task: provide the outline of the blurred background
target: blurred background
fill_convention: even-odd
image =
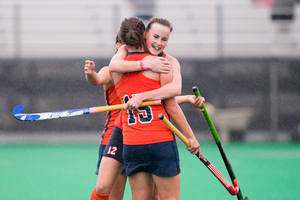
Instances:
[[[92,87],[86,82],[83,68],[86,58],[96,62],[96,71],[108,64],[115,51],[115,36],[123,19],[135,15],[147,22],[151,16],[158,16],[168,19],[174,27],[165,52],[177,58],[181,64],[183,81],[182,94],[192,94],[192,86],[198,86],[200,92],[206,99],[208,109],[222,141],[299,141],[300,134],[300,2],[295,0],[215,0],[208,1],[200,0],[146,0],[53,0],[49,1],[27,0],[7,0],[0,3],[0,142],[35,140],[56,141],[72,140],[77,141],[99,141],[104,123],[105,113],[92,114],[83,116],[32,122],[17,121],[13,115],[13,108],[18,105],[25,105],[24,113],[55,111],[92,107],[104,105],[102,87]],[[199,139],[213,140],[201,112],[190,105],[183,105],[182,108],[192,128]]]

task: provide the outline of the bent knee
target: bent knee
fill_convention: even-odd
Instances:
[[[96,189],[96,191],[100,194],[109,194],[111,190],[111,187],[101,184],[97,184]]]

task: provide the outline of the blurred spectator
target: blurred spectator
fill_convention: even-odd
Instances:
[[[292,20],[294,17],[294,0],[274,0],[273,5],[272,13],[271,18],[274,20]]]
[[[300,0],[278,0],[280,1],[276,0],[253,0],[254,4],[257,6],[273,6],[273,4],[278,4],[278,3],[280,4],[281,2],[285,3],[285,2],[289,3],[293,2],[291,3],[296,2],[296,3],[298,2],[299,4]]]
[[[154,12],[155,4],[154,0],[129,0],[134,8],[135,12],[135,14],[134,15],[140,18],[144,22],[145,26],[147,25],[149,21],[153,16]]]
[[[274,0],[254,0],[255,5],[258,6],[266,6],[271,7],[273,4]]]
[[[300,122],[292,128],[291,133],[291,140],[294,141],[300,141]]]

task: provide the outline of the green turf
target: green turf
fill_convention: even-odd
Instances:
[[[98,144],[2,144],[0,147],[0,199],[7,200],[76,200],[89,199],[91,191],[94,189],[97,177],[94,173],[96,165],[97,159]],[[235,172],[240,184],[243,195],[248,196],[250,200],[283,199],[299,199],[300,173],[300,144],[258,144],[236,143],[224,145],[224,148]],[[185,200],[198,199],[217,199],[228,200],[237,198],[230,195],[218,181],[196,157],[189,154],[189,153],[181,143],[179,146],[181,165],[182,170],[181,177],[181,199]],[[202,153],[229,179],[228,175],[215,143],[207,143],[201,145]],[[130,188],[127,186],[124,199],[131,199]]]

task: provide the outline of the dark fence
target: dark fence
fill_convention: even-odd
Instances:
[[[300,59],[278,58],[228,58],[226,59],[180,59],[183,82],[182,94],[192,94],[192,86],[197,86],[204,97],[217,108],[233,108],[250,107],[255,110],[248,130],[259,130],[270,131],[275,124],[276,130],[289,130],[300,121]],[[12,59],[1,59],[0,64],[0,108],[1,112],[0,131],[10,132],[27,131],[25,132],[48,131],[60,132],[69,131],[101,131],[104,123],[105,113],[92,114],[83,116],[32,122],[22,122],[15,119],[12,112],[14,107],[21,104],[25,106],[24,113],[55,111],[105,105],[104,104],[102,87],[92,87],[86,82],[84,74],[84,60],[80,59],[22,59],[18,60]],[[196,131],[208,130],[203,118],[191,105],[183,105],[182,108],[192,128]],[[96,66],[96,71],[109,63],[109,59],[94,59]]]

